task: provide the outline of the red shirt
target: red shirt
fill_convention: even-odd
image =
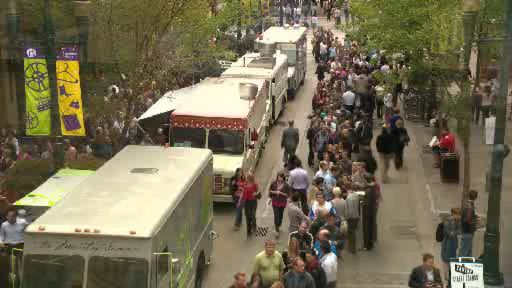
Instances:
[[[455,151],[455,138],[453,134],[452,133],[449,133],[442,135],[442,138],[439,143],[439,147],[442,149],[444,149],[448,150],[449,153],[454,153]]]
[[[257,200],[256,198],[256,194],[258,191],[258,185],[254,183],[246,183],[243,190],[243,199],[246,201]]]

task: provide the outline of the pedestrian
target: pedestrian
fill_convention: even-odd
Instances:
[[[240,226],[242,222],[243,206],[244,206],[241,200],[245,184],[245,179],[243,171],[241,168],[237,168],[234,176],[230,180],[230,190],[232,194],[232,198],[235,206],[236,215],[235,218],[234,231],[238,231]]]
[[[413,269],[410,275],[408,285],[412,288],[442,288],[443,285],[439,269],[434,266],[434,256],[426,252],[423,256],[423,264]]]
[[[5,248],[11,249],[15,248],[22,249],[24,244],[24,232],[29,223],[24,219],[17,216],[17,210],[11,209],[6,212],[6,221],[0,225],[0,248],[7,247]]]
[[[324,196],[327,201],[331,201],[334,198],[333,193],[333,189],[337,182],[336,178],[338,174],[337,170],[338,170],[337,166],[333,165],[332,164],[329,170],[329,171],[324,179],[323,188],[324,192]]]
[[[250,171],[246,177],[246,181],[244,187],[242,195],[242,203],[244,203],[244,208],[246,217],[247,231],[247,236],[251,237],[256,230],[256,220],[257,200],[262,197],[259,191],[258,193],[258,186],[255,182],[254,176]]]
[[[254,272],[251,276],[250,282],[248,286],[250,287],[248,288],[264,288],[262,280],[262,277],[260,273],[258,273]]]
[[[287,200],[290,194],[290,189],[289,185],[285,182],[285,174],[281,172],[277,175],[276,180],[271,184],[269,194],[269,200],[273,206],[274,218],[275,230],[278,236],[279,234],[281,225],[283,220],[284,210],[287,204]]]
[[[307,201],[307,190],[309,187],[309,176],[306,170],[302,168],[302,162],[298,158],[295,167],[290,173],[288,180],[288,183],[290,187],[292,192],[297,192],[300,198],[301,208],[307,216],[308,210],[309,212]]]
[[[299,257],[300,257],[299,243],[298,239],[294,238],[290,238],[288,242],[288,250],[282,252],[282,256],[285,267],[284,269],[284,273],[285,273],[292,269],[292,262],[294,258]]]
[[[338,269],[337,257],[331,250],[331,244],[327,241],[322,241],[320,245],[323,255],[320,259],[320,264],[324,271],[325,271],[327,283],[327,288],[336,288],[337,276],[336,276]]]
[[[476,213],[475,202],[478,196],[478,192],[475,190],[470,190],[469,192],[468,199],[463,206],[461,218],[461,225],[462,231],[461,242],[461,246],[459,252],[459,257],[472,257],[473,236],[476,230],[477,223],[479,219]]]
[[[317,121],[312,121],[310,127],[307,131],[308,149],[309,147],[308,160],[308,166],[313,168],[314,164],[314,155],[315,151],[314,144],[315,137],[318,132],[318,128],[319,126]]]
[[[305,264],[303,259],[299,257],[295,257],[292,262],[292,270],[287,272],[283,277],[284,287],[287,288],[316,288],[315,283],[313,277],[309,273],[305,271]]]
[[[331,203],[333,207],[336,212],[337,222],[340,227],[346,226],[346,221],[345,215],[346,211],[346,201],[342,196],[342,192],[340,187],[334,187],[333,190],[334,199],[331,202]]]
[[[387,123],[392,114],[393,108],[393,97],[391,93],[385,93],[384,96],[383,100],[384,104],[384,117],[383,119],[384,123]]]
[[[337,255],[340,255],[341,250],[344,248],[344,236],[340,229],[336,224],[337,218],[335,213],[328,213],[327,216],[327,222],[324,228],[328,230],[330,234],[330,242],[336,247]]]
[[[316,201],[313,202],[311,206],[311,210],[310,211],[309,216],[311,220],[315,220],[318,216],[321,210],[325,212],[326,213],[335,213],[335,212],[330,201],[326,201],[324,195],[325,194],[321,192],[316,194]]]
[[[433,144],[432,149],[434,156],[434,167],[439,169],[441,160],[441,155],[445,153],[454,153],[455,151],[455,136],[451,133],[449,128],[446,126],[444,126],[440,136],[440,140],[439,140]]]
[[[349,18],[350,16],[350,0],[342,0],[342,6],[344,13],[345,19],[345,23],[348,24],[350,20]]]
[[[458,241],[458,237],[461,231],[460,219],[460,208],[451,208],[451,215],[446,218],[443,222],[443,236],[441,252],[441,257],[444,265],[443,270],[444,270],[445,280],[448,280],[448,272],[450,268],[449,264],[452,259],[457,257]]]
[[[305,253],[306,263],[306,271],[311,274],[314,280],[316,288],[322,287],[326,287],[327,285],[327,281],[325,272],[321,266],[319,261],[317,257],[316,258],[316,254],[315,250],[311,249]]]
[[[307,251],[308,249],[312,249],[314,237],[313,236],[308,230],[309,226],[309,222],[308,221],[304,219],[300,224],[300,225],[297,231],[291,232],[289,235],[289,239],[290,241],[293,237],[294,238],[298,240],[299,248],[301,255]]]
[[[323,154],[327,148],[329,140],[329,132],[327,127],[325,123],[321,123],[320,129],[316,135],[314,139],[314,144],[315,150],[317,154],[317,159],[322,162]]]
[[[377,137],[376,142],[376,147],[381,159],[382,166],[381,175],[381,179],[383,183],[388,182],[388,171],[390,166],[390,162],[394,155],[397,150],[397,143],[398,141],[395,136],[389,132],[389,128],[387,124],[384,124],[382,127],[381,134]]]
[[[327,53],[328,52],[322,53],[322,49],[321,48],[320,53],[321,61],[317,66],[315,73],[317,76],[318,81],[322,81],[325,79],[326,67],[326,66],[323,59],[326,57]]]
[[[405,146],[409,145],[411,138],[409,138],[409,133],[407,133],[407,128],[406,130],[404,126],[404,122],[401,118],[396,121],[396,128],[391,130],[391,134],[395,135],[395,139],[398,140],[395,155],[395,166],[397,170],[401,168],[402,168],[404,161],[404,150]]]
[[[352,87],[350,86],[348,86],[347,90],[344,94],[343,92],[342,98],[343,104],[346,110],[350,111],[352,115],[354,112],[356,96],[352,91]]]
[[[260,252],[255,258],[253,272],[261,274],[261,281],[264,287],[267,287],[271,285],[275,282],[281,280],[283,276],[283,272],[285,267],[281,254],[275,250],[275,240],[265,240],[265,247],[264,251]]]
[[[294,123],[293,119],[288,121],[289,127],[285,130],[283,131],[282,135],[281,144],[281,148],[284,149],[283,158],[283,163],[288,163],[289,159],[293,154],[294,156],[299,143],[299,133],[298,129],[294,127]]]
[[[389,119],[389,126],[391,130],[393,130],[397,128],[396,126],[396,122],[399,120],[402,120],[403,122],[403,119],[400,114],[400,110],[398,107],[394,107],[396,108],[393,108],[393,113]]]
[[[472,107],[472,120],[474,120],[475,124],[479,124],[480,113],[481,109],[482,103],[483,98],[481,85],[477,85],[479,86],[476,86],[473,94],[471,103]]]
[[[324,241],[328,242],[330,246],[330,250],[328,250],[336,255],[337,255],[337,249],[334,243],[330,240],[332,238],[328,229],[324,227],[322,227],[319,231],[316,239],[313,245],[313,247],[316,252],[319,259],[321,259],[325,254],[322,249],[321,246]],[[328,217],[326,216],[322,216],[326,218]]]
[[[304,221],[308,224],[311,222],[309,218],[304,214],[299,202],[300,198],[299,193],[297,192],[293,192],[290,197],[290,201],[287,207],[288,212],[289,226],[289,233],[294,233],[292,232],[300,231],[300,226],[303,221]]]
[[[317,7],[313,6],[313,17],[312,15],[311,19],[313,34],[317,29],[319,21],[317,16],[316,15],[316,8]]]
[[[230,286],[227,288],[247,288],[246,275],[245,273],[241,272],[237,272],[234,276],[234,283]]]
[[[346,211],[345,216],[347,220],[347,230],[348,250],[352,253],[356,253],[356,232],[359,221],[360,216],[359,211],[360,200],[358,194],[349,189],[346,201]]]

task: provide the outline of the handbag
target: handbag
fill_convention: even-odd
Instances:
[[[348,230],[348,224],[346,220],[345,220],[343,221],[342,221],[340,225],[340,229],[341,233],[346,234]]]

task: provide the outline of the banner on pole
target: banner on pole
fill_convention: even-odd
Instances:
[[[25,129],[26,135],[35,136],[45,136],[50,135],[51,131],[51,93],[50,95],[48,72],[46,60],[37,48],[25,48],[24,63],[25,95]]]
[[[83,108],[81,94],[79,68],[79,56],[77,47],[66,47],[60,49],[57,56],[56,69],[56,73],[59,111],[62,135],[65,136],[85,136],[84,122],[83,117]]]

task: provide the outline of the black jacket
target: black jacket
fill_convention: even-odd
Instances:
[[[322,267],[318,266],[308,271],[313,278],[314,279],[315,287],[318,288],[327,287],[327,281],[325,272]]]
[[[380,153],[387,154],[391,154],[396,152],[397,150],[398,141],[394,135],[390,133],[386,130],[387,131],[384,131],[377,137],[376,142],[377,151]]]
[[[373,130],[371,126],[366,124],[361,124],[356,128],[355,133],[355,135],[357,143],[357,144],[366,145],[370,145],[371,141],[373,137]]]
[[[426,283],[427,283],[427,276],[423,266],[419,266],[415,268],[411,272],[408,285],[412,288],[424,288]],[[434,267],[433,273],[434,279],[434,283],[432,284],[437,284],[442,285],[442,281],[441,276],[439,269],[435,268]]]

